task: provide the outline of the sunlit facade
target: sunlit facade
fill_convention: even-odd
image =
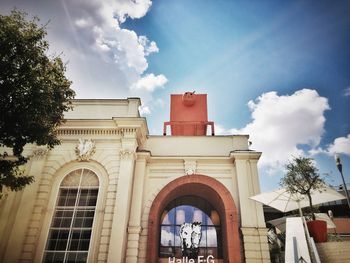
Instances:
[[[183,262],[184,255],[196,262],[233,262],[270,262],[262,206],[248,198],[260,192],[257,165],[261,153],[248,149],[248,135],[212,136],[157,136],[149,134],[146,119],[139,115],[140,100],[136,98],[116,100],[73,100],[74,110],[65,114],[66,122],[58,129],[58,136],[62,143],[49,151],[45,147],[29,145],[25,149],[25,154],[32,157],[25,167],[26,174],[35,176],[35,182],[20,192],[10,193],[0,201],[0,262],[101,262],[122,263]]]

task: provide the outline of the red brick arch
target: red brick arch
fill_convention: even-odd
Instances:
[[[227,188],[221,183],[215,179],[207,176],[196,174],[197,175],[183,176],[172,181],[165,186],[158,194],[154,200],[150,209],[148,224],[147,255],[147,263],[158,263],[160,228],[160,218],[164,209],[169,202],[178,197],[186,195],[194,195],[205,199],[213,205],[217,210],[220,216],[223,233],[223,250],[224,262],[229,263],[242,262],[241,251],[241,243],[239,233],[238,213],[233,199]]]

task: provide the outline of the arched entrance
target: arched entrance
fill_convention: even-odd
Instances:
[[[184,196],[197,196],[206,200],[214,206],[220,217],[222,229],[222,249],[224,262],[241,262],[241,243],[239,235],[239,227],[237,210],[231,195],[225,186],[218,181],[210,177],[196,174],[197,175],[185,176],[176,179],[165,186],[158,194],[154,200],[151,207],[149,216],[148,225],[147,254],[147,262],[152,263],[158,263],[159,255],[159,246],[160,232],[161,216],[165,208],[171,201]]]

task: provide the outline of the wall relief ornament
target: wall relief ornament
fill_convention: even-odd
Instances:
[[[121,159],[127,160],[125,159],[134,159],[135,157],[135,152],[131,150],[125,149],[121,149],[120,151],[120,155]]]
[[[48,152],[49,151],[48,148],[44,147],[46,148],[37,148],[33,150],[31,157],[35,158],[36,159],[40,159],[44,157]]]
[[[196,173],[197,163],[196,161],[192,160],[185,160],[184,162],[185,174],[188,175],[192,175]]]
[[[92,139],[81,139],[80,137],[78,145],[75,147],[75,151],[77,156],[77,159],[80,161],[86,161],[90,160],[96,149],[95,142],[92,141]]]

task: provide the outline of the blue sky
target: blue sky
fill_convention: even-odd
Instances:
[[[71,79],[78,98],[121,98],[131,96],[140,96],[143,102],[142,112],[147,118],[151,134],[161,134],[162,124],[169,119],[169,94],[191,91],[208,94],[209,118],[216,123],[218,132],[222,134],[247,133],[251,134],[252,149],[264,152],[259,167],[261,186],[263,191],[278,187],[278,182],[283,172],[283,165],[290,156],[299,154],[314,157],[322,175],[328,174],[326,180],[333,185],[339,185],[341,181],[335,166],[333,156],[336,151],[342,155],[346,179],[350,184],[350,127],[349,123],[350,101],[350,1],[283,1],[165,0],[157,1],[141,0],[136,3],[127,0],[109,1],[37,1],[5,0],[0,3],[1,14],[8,13],[14,5],[32,15],[37,15],[45,22],[50,20],[48,30],[51,52],[63,53],[64,60],[68,61],[67,75]]]

